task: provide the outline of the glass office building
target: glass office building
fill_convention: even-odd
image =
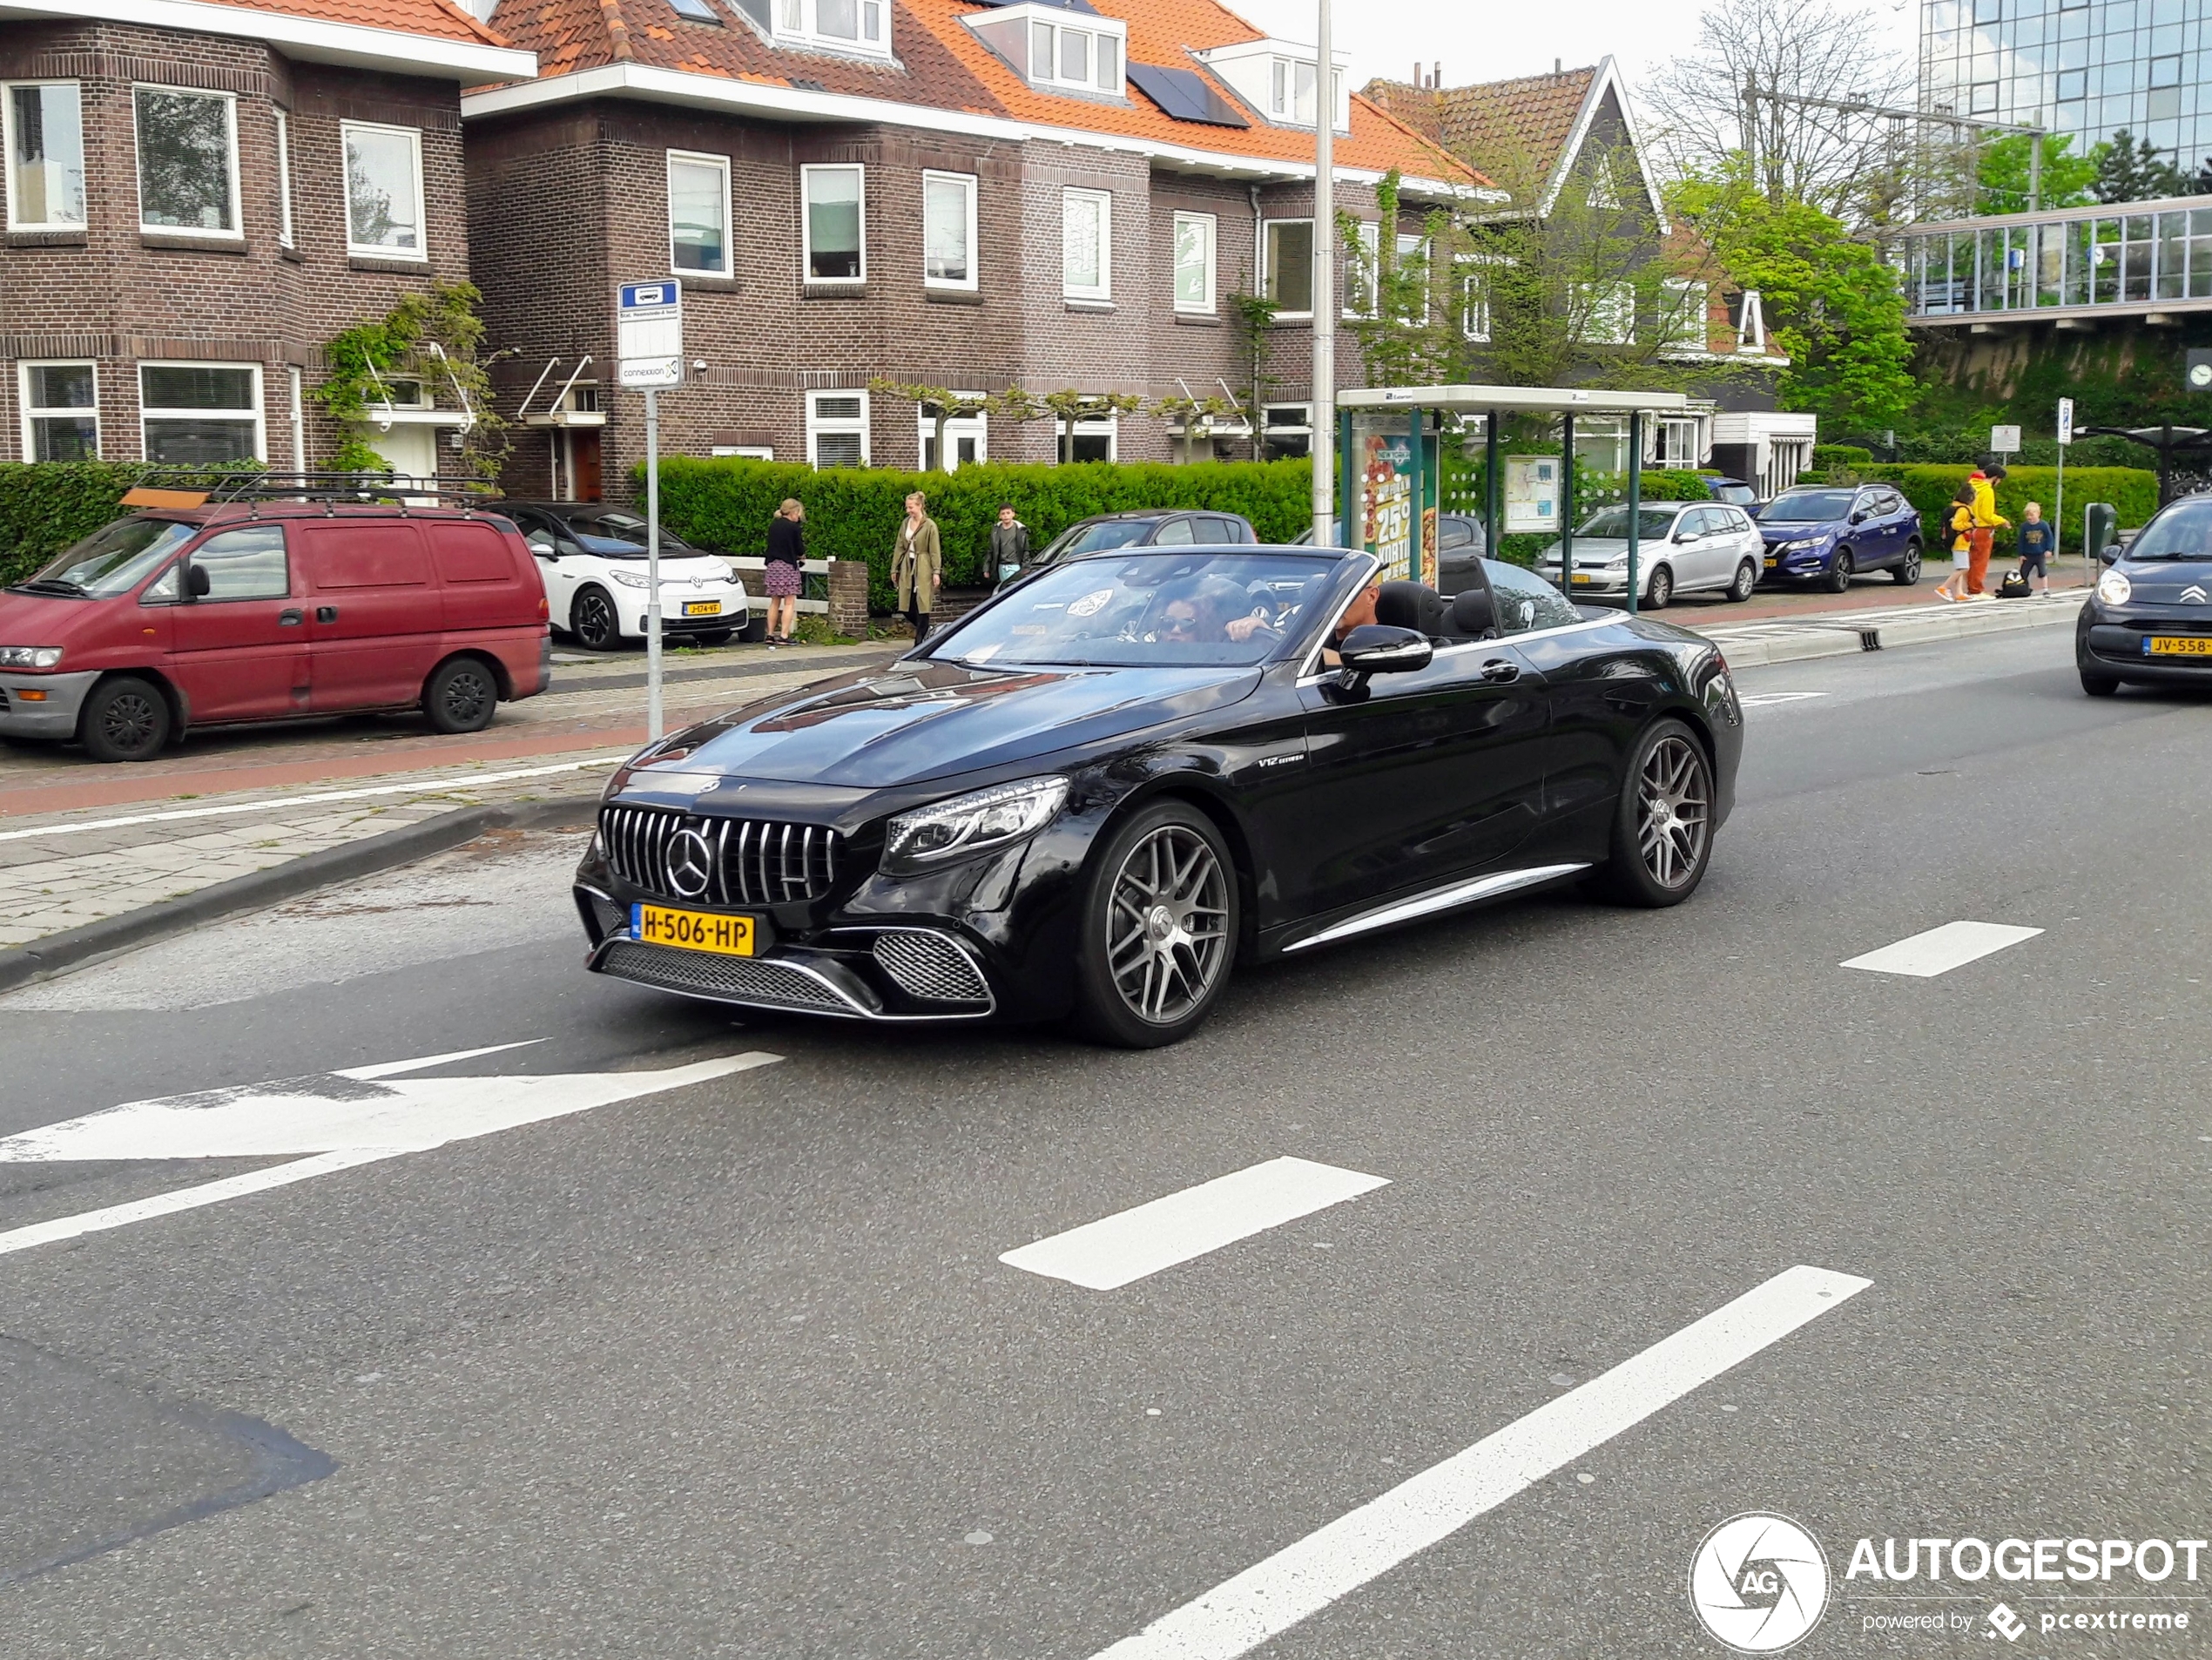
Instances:
[[[2020,124],[2043,123],[2054,132],[2074,134],[2076,154],[2125,127],[2191,172],[2212,152],[2212,111],[2205,96],[2212,79],[2212,20],[2202,0],[1922,0],[1920,85],[1923,107]]]
[[[2146,312],[2202,310],[2212,300],[2212,206],[2155,203],[2046,212],[1908,227],[1895,256],[1912,321],[1969,321],[1998,314],[2090,316],[2101,310]]]

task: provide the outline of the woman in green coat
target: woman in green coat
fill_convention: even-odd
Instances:
[[[941,577],[941,553],[938,524],[927,516],[925,496],[918,491],[906,497],[907,517],[901,523],[891,561],[899,607],[909,620],[917,645],[927,638],[935,594]]]

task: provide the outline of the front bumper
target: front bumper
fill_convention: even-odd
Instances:
[[[65,741],[75,736],[83,702],[99,676],[99,671],[60,673],[0,671],[0,735]]]
[[[1765,582],[1798,582],[1813,580],[1825,577],[1831,570],[1832,548],[1811,550],[1778,554],[1771,544],[1764,554],[1762,563],[1762,580]]]
[[[662,627],[664,637],[745,628],[748,617],[748,599],[741,584],[709,584],[695,589],[687,583],[678,586],[664,586],[662,597]],[[617,598],[622,632],[643,638],[647,627],[648,596],[641,590],[621,590]],[[722,610],[711,616],[685,616],[685,604],[718,603]]]
[[[2081,667],[2094,667],[2121,679],[2147,683],[2212,685],[2212,650],[2196,656],[2149,656],[2147,644],[2154,637],[2212,638],[2212,617],[2206,617],[2202,607],[2188,607],[2188,615],[2164,616],[2138,606],[2108,611],[2094,597],[2083,609],[2077,627],[2077,659]]]

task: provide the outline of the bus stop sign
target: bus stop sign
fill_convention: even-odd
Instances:
[[[617,293],[617,383],[624,388],[656,388],[678,385],[683,379],[684,351],[681,283],[674,279],[622,285]]]

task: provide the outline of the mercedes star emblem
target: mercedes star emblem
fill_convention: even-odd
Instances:
[[[712,853],[705,837],[697,830],[687,827],[678,831],[670,840],[667,854],[667,873],[670,887],[675,894],[685,898],[697,898],[705,894],[709,885],[712,867]]]

